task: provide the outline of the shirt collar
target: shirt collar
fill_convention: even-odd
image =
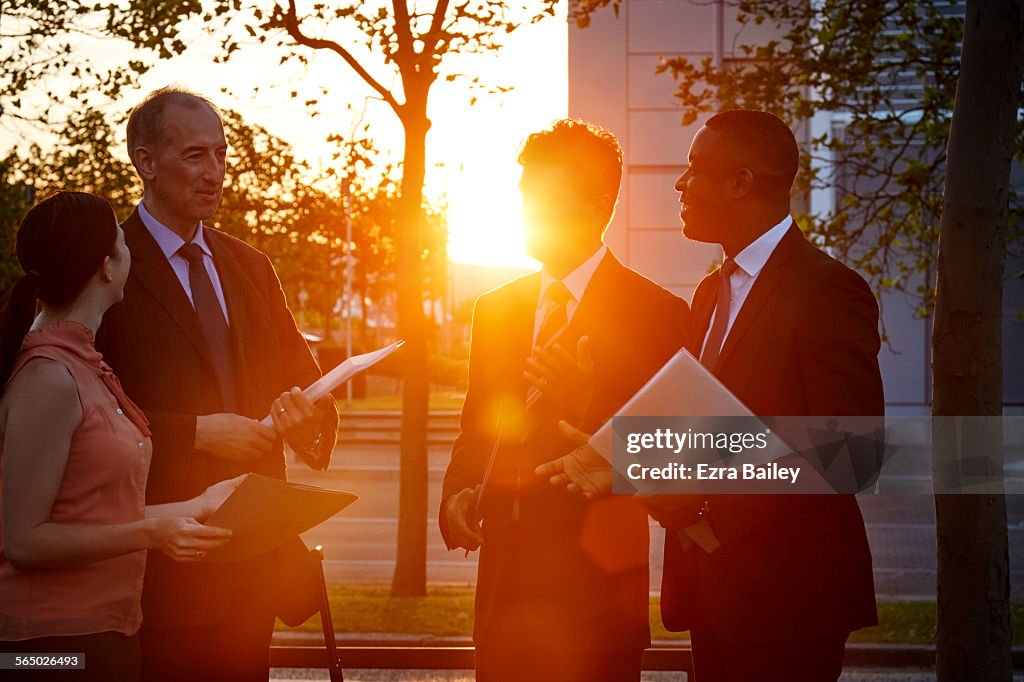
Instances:
[[[145,206],[144,202],[139,202],[138,207],[139,215],[144,225],[157,243],[162,252],[168,260],[178,252],[185,242],[180,236],[153,216]],[[201,220],[191,243],[198,245],[206,255],[212,258],[212,254],[205,240],[204,227]]]
[[[739,269],[752,278],[756,277],[763,268],[782,239],[793,223],[792,217],[788,215],[780,221],[780,222],[764,233],[735,256],[734,260]]]
[[[580,301],[595,273],[598,266],[608,251],[607,246],[602,243],[595,253],[564,278],[561,280],[576,302]],[[543,297],[550,285],[557,280],[544,268],[541,274],[541,296]]]

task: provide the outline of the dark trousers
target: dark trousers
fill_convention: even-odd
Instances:
[[[565,645],[567,639],[580,640],[579,633],[555,633],[534,623],[523,613],[523,586],[515,558],[521,550],[520,526],[513,524],[505,538],[508,555],[513,558],[503,565],[504,571],[502,597],[494,609],[485,639],[475,643],[475,682],[640,682],[643,649],[614,650]],[[594,595],[595,600],[605,595]]]
[[[734,644],[716,637],[710,628],[695,626],[691,634],[694,668],[694,682],[748,682],[753,679],[762,682],[836,682],[842,671],[842,662],[847,635],[831,636],[805,640],[750,644]]]
[[[559,648],[559,641],[553,641],[542,647],[532,641],[528,647],[521,639],[476,647],[476,682],[640,682],[643,650],[616,651],[600,650],[571,651]]]
[[[573,633],[564,633],[564,638],[532,623],[523,615],[515,591],[510,591],[496,608],[486,639],[476,643],[475,658],[476,682],[640,682],[643,649],[610,650],[603,648],[583,648],[565,645]]]
[[[85,668],[73,670],[0,670],[0,679],[4,682],[96,682],[139,682],[140,675],[139,639],[137,635],[129,636],[113,632],[84,635],[46,637],[19,641],[0,641],[0,652],[26,654],[84,654]]]
[[[202,682],[208,680],[212,682],[267,682],[269,675],[269,651],[275,617],[267,613],[251,612],[238,614],[224,623],[211,626],[171,629],[148,629],[144,626],[140,633],[142,652],[142,682]]]

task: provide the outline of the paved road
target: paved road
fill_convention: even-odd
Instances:
[[[362,499],[334,518],[304,535],[309,544],[322,544],[326,551],[328,580],[342,582],[389,582],[393,571],[397,528],[398,492],[397,447],[390,445],[342,446],[336,453],[330,471],[313,473],[303,467],[293,467],[290,473],[292,480],[356,492]],[[860,498],[874,558],[876,589],[880,599],[935,599],[935,536],[933,502],[929,495],[881,495]],[[428,531],[428,581],[448,583],[473,583],[476,571],[475,554],[466,559],[461,552],[447,552],[436,528],[436,514],[441,477],[451,450],[441,445],[429,448],[430,476],[430,517]],[[1011,589],[1014,600],[1024,600],[1024,495],[1009,495]],[[652,590],[660,585],[662,530],[652,523]]]
[[[390,670],[344,670],[346,682],[473,682],[474,678],[472,674],[466,671]],[[934,672],[925,671],[917,672],[902,672],[862,670],[845,671],[838,682],[930,682],[936,679]],[[303,669],[274,669],[271,673],[271,682],[290,680],[329,680],[326,670]],[[659,672],[647,672],[642,675],[643,682],[686,682],[685,673]],[[1013,682],[1024,682],[1024,675],[1014,675]]]

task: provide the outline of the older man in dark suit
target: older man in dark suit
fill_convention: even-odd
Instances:
[[[122,226],[133,258],[123,302],[109,311],[97,344],[131,396],[147,413],[153,434],[153,455],[147,490],[147,504],[184,500],[212,483],[249,471],[285,479],[284,440],[313,468],[326,468],[336,441],[337,411],[329,401],[314,406],[298,391],[321,374],[290,313],[273,266],[263,253],[202,223],[217,210],[224,180],[227,147],[219,114],[208,100],[171,87],[153,93],[130,114],[127,135],[129,155],[144,184],[144,199]],[[298,539],[291,544],[249,562],[233,564],[174,564],[151,552],[142,594],[144,621],[142,633],[143,677],[147,680],[267,680],[269,665],[269,642],[275,614],[298,598],[289,580],[304,555]],[[258,423],[270,411],[275,427]]]
[[[552,489],[532,473],[536,466],[573,448],[557,429],[559,418],[588,429],[602,423],[682,345],[688,313],[686,303],[621,264],[601,242],[618,195],[622,158],[618,143],[610,133],[579,121],[561,121],[528,139],[519,158],[528,252],[543,264],[543,270],[514,281],[480,297],[474,311],[468,391],[458,436],[444,481],[440,517],[441,531],[449,548],[481,549],[474,634],[477,680],[638,681],[642,654],[648,643],[648,530],[645,512],[627,497],[587,502]]]

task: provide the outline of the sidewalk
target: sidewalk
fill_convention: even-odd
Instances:
[[[474,678],[468,671],[385,670],[352,670],[344,670],[345,682],[473,682]],[[933,682],[935,678],[934,671],[902,672],[863,670],[850,670],[841,675],[840,682]],[[272,669],[270,682],[290,680],[329,680],[326,670],[304,669]],[[685,682],[686,676],[681,673],[649,672],[642,675],[642,682]],[[1024,673],[1014,674],[1013,682],[1024,682]]]
[[[871,661],[884,661],[892,651],[893,645],[852,644],[848,650],[848,661],[851,655],[865,667],[848,666],[839,682],[932,682],[936,678],[933,670],[918,668],[899,669],[876,667]],[[473,682],[474,676],[470,670],[423,670],[345,669],[345,682]],[[417,635],[385,634],[355,634],[339,633],[339,646],[396,647],[472,646],[470,638],[437,637]],[[271,682],[290,680],[330,680],[326,669],[294,668],[276,668],[271,670]],[[314,633],[275,633],[273,646],[322,646],[322,636]],[[652,672],[643,673],[642,682],[686,682],[686,674],[678,672]],[[679,641],[655,641],[652,646],[679,646]],[[1017,671],[1012,682],[1024,682],[1024,672]],[[927,649],[908,645],[908,649]],[[922,660],[918,654],[911,660]]]

